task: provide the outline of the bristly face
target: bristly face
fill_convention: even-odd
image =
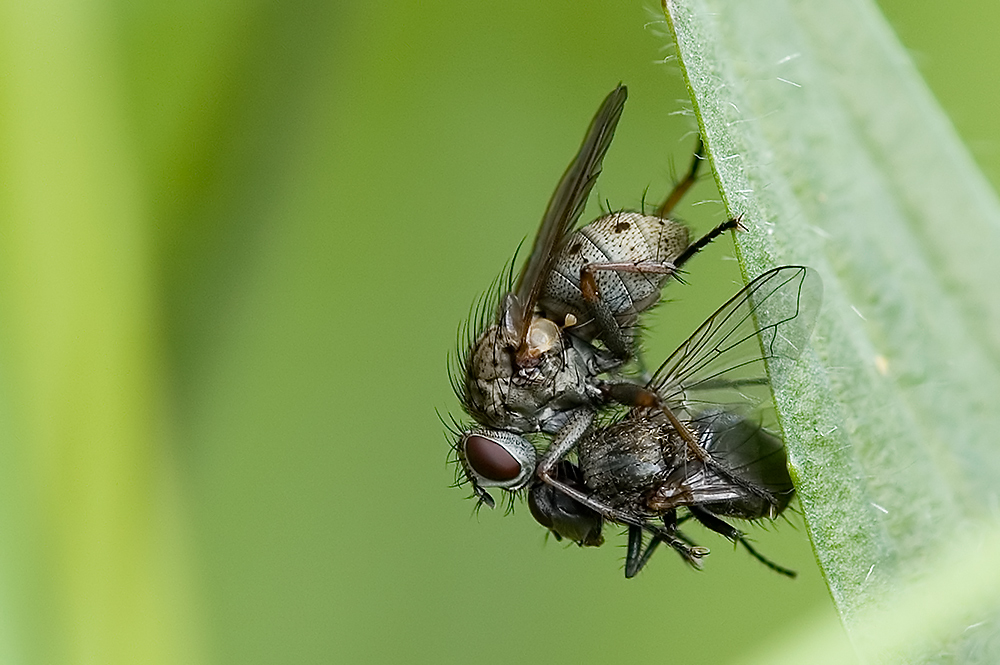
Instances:
[[[470,315],[458,329],[456,354],[449,357],[449,381],[464,410],[478,422],[484,423],[486,418],[478,399],[468,391],[472,375],[473,356],[479,342],[494,324],[498,317],[502,296],[513,288],[514,279],[513,266],[517,256],[517,252],[501,273],[494,280],[489,289],[481,295],[471,308]]]

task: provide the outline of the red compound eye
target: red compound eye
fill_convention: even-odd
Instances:
[[[465,452],[466,458],[471,468],[482,477],[495,482],[509,481],[518,477],[521,472],[521,465],[504,447],[494,440],[483,436],[474,434],[469,436],[465,443]]]

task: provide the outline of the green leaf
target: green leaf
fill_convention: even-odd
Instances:
[[[822,3],[764,1],[668,0],[664,6],[723,198],[731,214],[741,216],[748,231],[737,236],[741,263],[748,277],[785,262],[812,265],[823,277],[825,296],[811,349],[794,373],[772,378],[793,469],[814,548],[853,644],[863,658],[881,662],[997,661],[1000,582],[995,575],[976,578],[978,558],[997,550],[977,543],[997,529],[1000,412],[993,401],[1000,388],[1000,300],[994,296],[1000,245],[1000,205],[879,12],[870,2]],[[912,621],[916,599],[930,607],[952,608],[932,622]],[[965,551],[974,563],[956,563]]]

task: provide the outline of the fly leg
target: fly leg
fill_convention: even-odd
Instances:
[[[744,229],[740,216],[723,222],[696,241],[688,246],[673,262],[675,269],[679,269],[693,256],[723,233],[730,230],[740,229]]]
[[[687,192],[697,179],[697,173],[704,158],[704,143],[701,137],[699,137],[692,162],[688,172],[683,179],[676,184],[673,189],[664,201],[655,212],[656,217],[666,218]]]
[[[655,531],[645,550],[642,549],[643,529],[630,525],[625,568],[625,578],[632,578],[642,570],[658,546],[663,540]],[[678,520],[675,509],[663,514],[664,526],[666,530],[691,547],[696,547],[695,543],[682,533],[676,530],[677,526],[692,517],[689,513]]]
[[[628,531],[628,540],[625,569],[625,578],[631,578],[638,574],[645,566],[651,556],[661,541],[657,535],[653,535],[651,540],[644,550],[642,548],[643,530],[641,527],[630,525]]]
[[[552,442],[537,465],[536,472],[541,479],[554,487],[556,482],[563,485],[556,477],[556,466],[575,446],[580,439],[586,434],[596,415],[594,408],[582,407],[571,412],[566,421],[553,438]],[[573,493],[565,492],[569,495],[575,497]]]
[[[627,512],[615,509],[601,501],[548,475],[540,466],[538,472],[539,478],[543,481],[577,501],[602,515],[607,520],[628,525],[630,529],[649,530],[658,543],[663,542],[674,548],[685,561],[696,568],[700,568],[700,559],[709,554],[709,549],[702,547],[692,546],[682,537],[663,528],[651,525],[640,517]],[[648,556],[642,559],[643,566]]]
[[[653,214],[662,218],[668,218],[672,211],[697,179],[697,173],[705,156],[703,139],[699,137],[692,162],[688,172],[684,178],[676,184],[671,192]],[[735,218],[722,223],[690,246],[674,261],[674,266],[679,269],[684,263],[713,240],[727,230],[742,228],[739,218]]]
[[[717,532],[733,542],[741,544],[752,556],[769,568],[780,574],[793,578],[797,576],[796,572],[781,566],[771,561],[756,551],[749,543],[740,531],[709,511],[699,506],[688,506],[692,516],[699,522],[711,530]]]
[[[645,553],[640,556],[634,571],[629,575],[630,564],[627,562],[626,577],[631,577],[643,567],[655,548],[661,543],[666,543],[676,551],[687,563],[696,568],[700,568],[700,559],[709,554],[709,550],[703,547],[693,546],[688,539],[665,528],[652,525],[640,517],[627,512],[615,509],[601,501],[548,475],[539,467],[538,473],[541,480],[602,515],[607,520],[628,525],[630,530],[630,546],[629,558],[633,558],[632,549],[641,548],[641,532],[648,529],[653,535],[653,540]],[[632,543],[632,534],[636,529],[640,533],[638,546]]]
[[[618,273],[625,273],[655,275],[673,275],[677,269],[673,262],[648,260],[636,262],[632,261],[620,262],[590,263],[583,266],[580,271],[580,287],[582,295],[594,316],[596,324],[602,332],[601,339],[605,341],[608,348],[618,359],[627,360],[634,354],[634,342],[632,336],[622,329],[621,325],[616,321],[608,304],[602,297],[594,274],[599,271],[612,271]]]

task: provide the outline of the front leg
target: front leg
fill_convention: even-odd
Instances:
[[[585,264],[580,271],[580,287],[582,295],[589,308],[600,333],[598,337],[604,341],[608,348],[615,356],[624,361],[630,359],[635,351],[633,337],[624,330],[615,318],[613,312],[600,292],[596,279],[595,273],[599,271],[610,271],[620,273],[660,275],[673,275],[677,269],[672,262],[650,260],[637,262],[610,262]]]
[[[630,525],[628,531],[628,539],[625,569],[625,576],[628,580],[638,574],[645,566],[649,559],[655,551],[661,540],[658,536],[654,535],[649,543],[643,551],[643,529],[639,527]]]
[[[629,526],[625,571],[625,578],[632,578],[642,570],[663,539],[655,530],[650,541],[643,551],[643,528]],[[690,519],[691,515],[687,515],[679,519],[675,510],[669,510],[662,517],[666,530],[690,546],[695,547],[695,543],[677,529],[678,524]]]
[[[573,410],[553,438],[552,442],[542,457],[536,469],[538,476],[544,480],[546,476],[554,479],[554,470],[559,461],[565,457],[588,431],[596,415],[596,410],[590,407],[581,407]]]

